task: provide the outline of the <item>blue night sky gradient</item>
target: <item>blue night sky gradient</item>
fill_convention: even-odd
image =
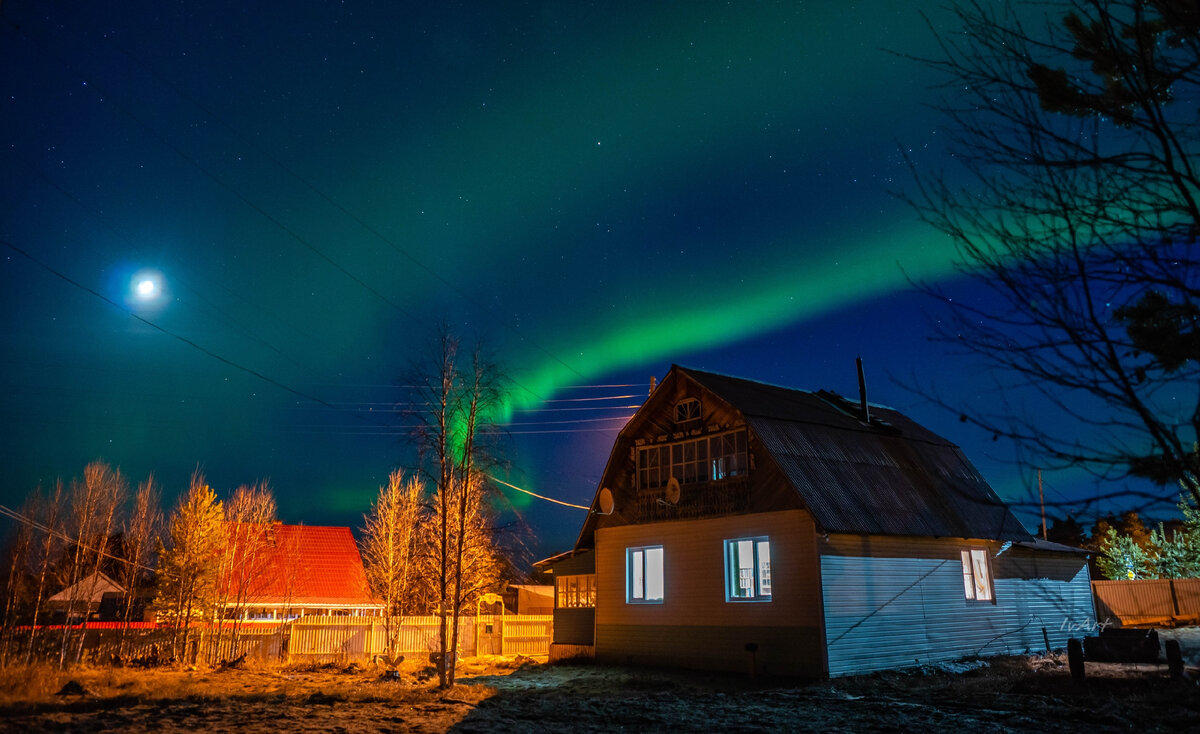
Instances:
[[[357,526],[390,468],[411,465],[406,418],[393,407],[412,398],[399,378],[441,319],[465,336],[481,335],[516,381],[507,480],[568,502],[589,502],[618,426],[672,362],[797,387],[856,394],[855,355],[866,360],[872,400],[894,406],[960,444],[1003,497],[1026,499],[1031,475],[1011,465],[1013,449],[973,433],[892,381],[917,375],[953,399],[986,397],[989,385],[970,364],[926,340],[940,306],[911,292],[903,273],[968,291],[952,278],[950,245],[889,193],[910,185],[900,146],[921,166],[944,167],[928,71],[886,51],[929,52],[932,39],[919,13],[941,22],[938,4],[926,2],[579,3],[221,2],[9,2],[2,5],[0,60],[3,201],[0,237],[45,265],[0,247],[3,420],[1,502],[14,506],[37,483],[78,474],[90,459],[104,458],[136,481],[153,471],[173,497],[199,464],[219,492],[268,477],[285,521]],[[507,493],[500,502],[505,520],[517,515],[530,525],[533,551],[550,553],[573,543],[583,513]],[[154,304],[132,300],[130,288],[143,268],[161,273],[164,295]],[[1096,491],[1082,478],[1059,474],[1046,479],[1058,497]],[[333,405],[331,409],[283,390],[280,384]],[[204,351],[269,378],[260,380]]]

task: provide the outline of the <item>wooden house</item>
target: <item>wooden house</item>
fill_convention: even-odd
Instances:
[[[955,445],[887,407],[847,399],[830,392],[808,392],[674,366],[619,434],[574,549],[538,564],[556,578],[554,657],[588,653],[603,661],[793,675],[834,676],[978,656],[1057,648],[1095,622],[1085,552],[1032,538]]]

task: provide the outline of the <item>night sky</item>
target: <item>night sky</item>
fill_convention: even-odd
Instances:
[[[1026,499],[1031,475],[1010,464],[1013,450],[967,428],[895,383],[916,374],[953,399],[985,396],[990,386],[971,365],[926,340],[941,306],[911,292],[904,274],[969,289],[951,278],[952,247],[890,193],[911,186],[902,148],[922,167],[945,166],[929,71],[887,51],[930,52],[933,40],[920,14],[943,21],[935,2],[622,3],[180,2],[9,2],[0,5],[2,315],[0,503],[15,505],[39,482],[78,475],[87,461],[102,457],[136,480],[154,471],[172,501],[198,464],[220,494],[264,477],[271,480],[284,521],[357,526],[390,468],[411,465],[403,374],[438,322],[491,347],[514,380],[507,481],[568,502],[589,503],[618,427],[673,362],[785,385],[857,395],[854,356],[865,357],[871,400],[896,407],[963,446],[1002,497]],[[499,500],[506,520],[519,515],[532,529],[534,551],[550,553],[573,543],[584,513],[508,492]],[[1048,475],[1051,498],[1096,491],[1078,476]],[[135,285],[147,279],[155,291],[139,299]]]

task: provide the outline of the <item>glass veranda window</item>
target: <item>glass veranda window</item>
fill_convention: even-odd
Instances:
[[[725,541],[726,571],[726,588],[728,601],[769,601],[772,596],[770,545],[769,538],[745,538]]]

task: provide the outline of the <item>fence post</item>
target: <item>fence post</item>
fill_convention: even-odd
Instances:
[[[1069,667],[1072,678],[1077,681],[1083,681],[1085,677],[1084,659],[1082,643],[1078,638],[1069,638],[1067,647]]]

